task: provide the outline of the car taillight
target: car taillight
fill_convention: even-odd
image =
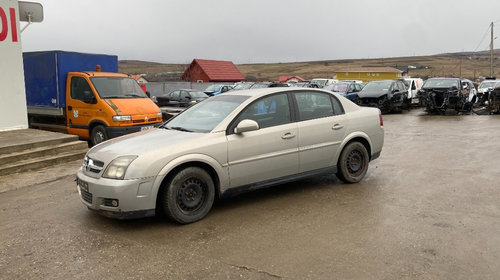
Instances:
[[[383,127],[383,120],[382,115],[380,109],[379,112],[379,118],[380,126]]]

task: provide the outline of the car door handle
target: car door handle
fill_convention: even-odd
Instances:
[[[295,137],[295,135],[291,133],[287,133],[283,135],[280,137],[283,139],[291,139]]]
[[[331,128],[334,130],[338,130],[343,128],[344,126],[340,124],[336,124]]]

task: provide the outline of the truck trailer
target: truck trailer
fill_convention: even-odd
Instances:
[[[61,51],[44,51],[40,52],[27,52],[23,53],[28,119],[30,127],[64,132],[77,135],[82,139],[89,140],[91,144],[95,145],[111,138],[151,128],[162,122],[162,113],[158,106],[147,96],[134,79],[127,75],[118,73],[118,57],[111,55],[95,54]]]

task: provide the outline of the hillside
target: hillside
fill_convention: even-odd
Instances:
[[[408,72],[412,76],[425,78],[439,76],[460,76],[471,79],[482,77],[489,76],[490,70],[489,52],[473,53],[455,53],[426,56],[401,57],[373,59],[352,59],[305,62],[285,63],[253,64],[243,64],[237,65],[238,68],[248,80],[268,80],[273,81],[278,80],[279,76],[286,75],[298,75],[309,80],[316,77],[331,78],[340,70],[352,67],[389,66],[393,67],[398,66],[415,66]],[[160,81],[175,80],[179,78],[188,65],[182,64],[167,64],[130,60],[119,61],[119,71],[123,73],[132,74],[146,74],[146,78],[150,81]],[[500,50],[496,50],[494,70],[500,75]]]

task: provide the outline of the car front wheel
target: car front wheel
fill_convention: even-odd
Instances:
[[[215,195],[215,189],[213,181],[210,175],[204,169],[197,167],[188,167],[177,172],[162,190],[160,199],[162,200],[164,213],[169,217],[178,223],[185,224],[196,222],[206,216],[212,207]]]
[[[366,173],[368,168],[369,162],[369,156],[367,150],[363,144],[359,142],[351,142],[344,148],[340,156],[338,164],[338,171],[337,176],[343,181],[349,183],[356,183],[362,180]]]

